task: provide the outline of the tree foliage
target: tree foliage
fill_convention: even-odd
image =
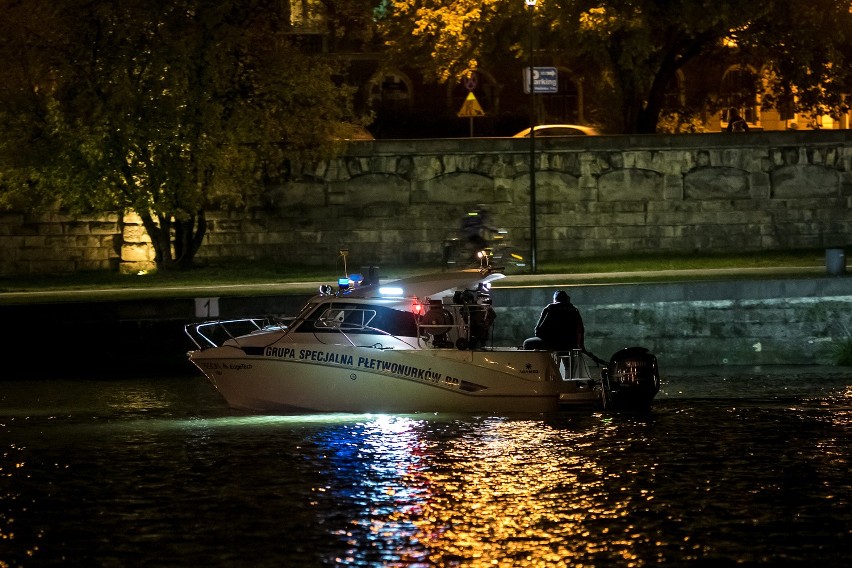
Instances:
[[[366,49],[370,47],[375,37],[375,27],[373,22],[377,7],[381,0],[317,0],[322,7],[321,13],[324,17],[326,29],[334,45],[330,51],[339,52],[345,50],[347,45],[357,49]]]
[[[489,55],[499,56],[498,46],[505,47],[510,57],[519,57],[525,53],[520,44],[527,28],[521,25],[524,5],[521,0],[509,3],[496,0],[387,0],[386,10],[379,22],[379,30],[392,58],[399,63],[418,68],[427,79],[439,82],[462,79],[468,72],[478,69],[482,60],[488,60],[488,64],[494,64]],[[499,31],[507,26],[509,34],[500,36]]]
[[[837,114],[847,108],[842,96],[852,89],[850,70],[852,17],[848,0],[813,0],[807,3],[776,0],[665,0],[538,0],[531,16],[523,0],[388,0],[389,14],[380,24],[384,39],[398,62],[418,66],[428,78],[441,82],[456,80],[483,65],[499,67],[507,56],[522,61],[529,57],[530,15],[536,39],[536,60],[566,66],[598,86],[599,92],[612,94],[613,129],[624,132],[654,133],[664,107],[666,90],[683,67],[701,58],[725,57],[735,48],[740,55],[765,61],[764,73],[773,80],[766,85],[796,94],[800,108]]]
[[[289,17],[276,0],[125,0],[116,3],[91,0],[0,0],[5,19],[0,26],[0,53],[5,63],[0,73],[0,206],[20,206],[55,199],[72,212],[134,210],[139,214],[155,248],[157,267],[162,269],[190,267],[206,231],[206,212],[214,208],[243,207],[247,192],[295,173],[298,164],[328,156],[334,149],[329,133],[337,122],[348,119],[351,91],[335,82],[338,70],[326,59],[306,55],[290,33]]]
[[[811,0],[807,2],[773,2],[770,16],[750,23],[749,32],[740,38],[742,49],[768,55],[770,63],[764,73],[765,105],[790,104],[795,97],[796,110],[816,116],[829,115],[836,119],[849,109],[852,90],[852,3],[848,0]]]

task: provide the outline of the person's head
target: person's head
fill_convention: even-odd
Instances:
[[[739,113],[737,108],[733,107],[731,107],[728,112],[728,117],[729,121],[730,121],[736,118],[739,118]]]
[[[559,290],[554,293],[553,298],[554,302],[559,303],[566,303],[570,302],[570,298],[567,293],[563,290]]]

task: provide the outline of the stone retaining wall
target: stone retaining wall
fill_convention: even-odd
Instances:
[[[626,346],[645,346],[657,355],[663,373],[675,367],[713,366],[721,375],[729,365],[835,365],[840,350],[852,343],[852,277],[827,277],[757,281],[719,281],[648,284],[559,286],[567,290],[582,313],[586,328],[586,348],[605,359]],[[48,357],[37,357],[27,362],[26,373],[31,378],[77,375],[88,379],[97,374],[112,378],[134,375],[164,376],[174,372],[198,373],[186,360],[186,352],[194,347],[184,333],[183,325],[209,318],[197,308],[211,298],[152,298],[143,300],[59,302],[47,304],[0,305],[0,317],[16,323],[18,332],[3,344],[9,354],[32,350],[32,337],[42,334],[47,321],[55,338]],[[496,287],[493,292],[495,310],[494,345],[517,346],[532,333],[542,307],[550,301],[555,287]],[[221,319],[270,315],[292,315],[308,301],[308,295],[219,296],[217,302]],[[93,358],[92,339],[97,337],[98,349]]]
[[[605,359],[622,348],[637,345],[646,347],[668,366],[688,367],[695,365],[836,365],[839,351],[852,342],[852,277],[823,277],[812,278],[751,281],[562,286],[582,313],[586,329],[586,348]],[[551,301],[554,287],[497,288],[493,292],[496,314],[494,338],[495,345],[516,345],[532,333],[542,307]]]
[[[847,247],[852,226],[852,154],[850,130],[679,135],[619,136],[537,139],[535,168],[537,260],[545,261],[639,253],[755,251]],[[198,258],[209,262],[266,259],[286,264],[336,265],[341,247],[350,249],[350,265],[439,264],[444,240],[455,234],[460,217],[475,203],[489,208],[495,225],[507,229],[514,246],[528,252],[530,240],[530,156],[528,139],[383,140],[353,143],[343,157],[305,170],[301,179],[250,197],[244,211],[209,212],[209,231]],[[74,219],[55,213],[0,215],[0,275],[121,269],[130,272],[152,268],[153,252],[137,217],[133,214]]]

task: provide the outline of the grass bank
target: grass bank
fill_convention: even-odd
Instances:
[[[43,275],[0,277],[0,293],[53,292],[79,292],[106,293],[110,291],[123,291],[141,296],[194,295],[200,289],[235,287],[242,291],[256,288],[258,293],[278,293],[277,285],[288,285],[289,289],[308,292],[313,291],[315,282],[332,282],[345,272],[342,258],[338,258],[324,266],[281,265],[257,261],[237,261],[214,265],[196,267],[191,270],[129,275],[102,271],[47,276]],[[737,254],[628,255],[555,262],[538,262],[535,276],[524,276],[526,281],[539,279],[543,284],[559,280],[593,281],[601,283],[614,282],[672,281],[708,278],[707,271],[715,271],[723,278],[759,278],[801,274],[805,271],[817,272],[825,266],[825,250],[821,249]],[[382,278],[397,278],[416,273],[433,272],[440,266],[379,266],[379,273]],[[346,272],[351,273],[360,271],[360,265],[350,259]],[[516,269],[506,271],[510,283],[513,275],[529,274]]]

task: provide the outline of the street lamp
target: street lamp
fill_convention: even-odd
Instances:
[[[529,32],[530,40],[530,47],[528,59],[529,63],[529,84],[530,106],[530,164],[529,168],[530,210],[530,263],[531,273],[535,273],[537,265],[536,256],[537,249],[536,206],[535,167],[535,127],[536,123],[535,108],[534,49],[534,10],[537,0],[524,0],[529,10],[530,18],[530,28]]]

